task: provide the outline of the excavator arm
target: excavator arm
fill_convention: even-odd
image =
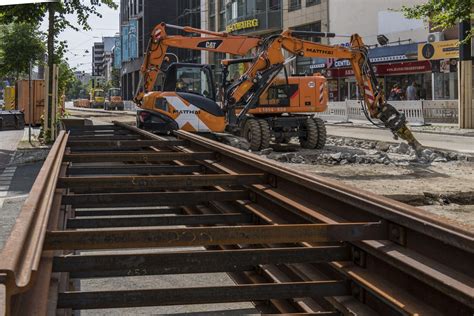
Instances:
[[[141,69],[141,80],[134,98],[134,102],[138,105],[141,105],[144,95],[152,90],[155,84],[158,75],[164,62],[168,47],[172,47],[195,50],[200,50],[223,53],[227,53],[235,55],[243,56],[247,54],[254,48],[258,47],[261,43],[261,39],[257,37],[231,35],[225,32],[214,32],[188,27],[184,27],[160,23],[152,31],[146,54]],[[197,36],[167,35],[166,29],[177,29],[187,33],[206,35],[205,37]]]
[[[365,106],[364,111],[369,119],[376,118],[382,121],[385,127],[389,128],[396,137],[400,137],[408,142],[419,155],[423,147],[416,139],[406,125],[406,119],[404,114],[399,112],[391,105],[387,103],[383,90],[379,85],[368,57],[368,51],[361,38],[357,33],[350,36],[350,47],[326,45],[304,40],[295,36],[303,36],[335,37],[334,33],[311,32],[303,31],[286,30],[279,35],[268,39],[269,43],[264,43],[254,63],[240,79],[240,80],[227,90],[226,98],[228,107],[243,105],[245,106],[236,119],[237,123],[253,106],[255,102],[248,102],[257,98],[260,91],[264,90],[262,86],[270,83],[273,77],[283,68],[285,61],[284,50],[295,56],[322,58],[346,59],[350,61],[359,89],[362,93]]]

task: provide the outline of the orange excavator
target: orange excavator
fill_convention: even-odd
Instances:
[[[401,137],[419,154],[423,148],[407,127],[405,115],[386,102],[383,90],[379,85],[368,57],[368,51],[361,38],[357,33],[350,36],[350,47],[345,47],[334,45],[326,45],[298,38],[298,36],[337,37],[334,33],[289,30],[285,30],[281,34],[268,37],[262,44],[258,55],[249,69],[241,76],[239,80],[227,88],[224,98],[224,106],[230,114],[239,112],[237,116],[229,116],[228,128],[232,133],[239,130],[243,121],[248,125],[252,124],[253,117],[249,119],[247,113],[258,106],[258,101],[265,88],[264,83],[270,83],[273,79],[284,67],[286,61],[283,51],[287,51],[294,56],[300,56],[316,58],[323,58],[346,59],[350,61],[355,77],[363,96],[363,110],[368,120],[376,124],[372,119],[379,119],[385,127],[390,129],[396,138]],[[300,142],[310,141],[310,137],[316,132],[317,126],[308,119],[303,124],[299,134]],[[255,128],[249,131],[256,137],[262,134],[262,130]]]
[[[216,85],[209,65],[168,62],[171,56],[167,55],[167,48],[173,47],[224,53],[240,56],[248,55],[253,50],[258,52],[264,40],[257,37],[233,35],[223,32],[214,32],[188,27],[183,27],[160,23],[153,30],[145,59],[141,69],[143,76],[134,100],[141,108],[137,113],[137,126],[156,132],[167,132],[178,129],[204,133],[226,132],[229,120],[232,115],[216,103]],[[266,82],[267,89],[263,89],[258,107],[252,109],[246,114],[259,119],[250,121],[250,125],[240,124],[241,129],[234,134],[246,137],[252,150],[259,150],[268,147],[272,133],[268,123],[263,117],[270,118],[278,124],[272,124],[275,140],[280,142],[289,141],[284,139],[282,131],[286,130],[297,129],[301,121],[306,120],[309,115],[304,113],[323,112],[327,107],[327,96],[326,79],[322,76],[317,76],[278,78],[270,88]],[[312,121],[319,124],[319,133],[313,135],[313,143],[303,143],[306,148],[323,147],[325,140],[325,129],[323,121],[319,119]],[[252,64],[254,57],[235,60],[223,60],[223,89],[231,85],[231,81],[227,80],[228,68],[232,64],[244,62]],[[202,37],[167,35],[167,29],[178,29],[187,33],[194,33],[208,36]],[[263,132],[255,137],[250,131],[257,128]],[[291,115],[280,119],[283,113],[291,113]]]
[[[145,60],[141,69],[144,81],[143,88],[137,91],[135,102],[142,108],[137,115],[137,126],[158,131],[170,131],[178,129],[201,132],[229,132],[235,135],[244,136],[250,143],[251,149],[258,150],[268,147],[271,136],[277,141],[296,136],[304,148],[322,148],[325,140],[325,128],[322,120],[312,117],[311,113],[325,110],[327,103],[327,91],[324,77],[316,76],[306,84],[311,89],[317,91],[317,100],[312,101],[287,102],[297,94],[292,91],[285,65],[297,56],[343,59],[348,59],[351,63],[357,81],[364,97],[363,109],[368,119],[377,118],[398,137],[404,139],[418,152],[422,148],[406,125],[405,115],[386,102],[383,91],[378,85],[367,55],[367,49],[357,34],[351,35],[351,47],[325,45],[301,39],[296,36],[336,36],[331,33],[297,31],[287,30],[278,35],[273,35],[263,39],[253,37],[232,35],[222,32],[213,32],[187,27],[174,26],[161,23],[154,28]],[[258,49],[257,56],[243,61],[252,63],[241,77],[233,82],[224,80],[223,109],[215,101],[215,91],[210,66],[200,65],[173,63],[167,67],[163,67],[168,46],[217,52],[224,52],[241,56],[248,54],[253,49]],[[177,28],[186,32],[211,35],[207,37],[167,36],[165,27]],[[272,88],[283,96],[279,102],[262,104],[262,96],[270,95]],[[164,79],[155,87],[159,71],[165,74]],[[233,61],[224,61],[224,73],[229,65]],[[283,55],[285,50],[293,56],[287,58]],[[283,72],[283,78],[276,78]],[[298,95],[301,89],[297,88]]]

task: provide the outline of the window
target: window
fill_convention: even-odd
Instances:
[[[306,7],[312,6],[315,5],[321,4],[321,0],[306,0]]]
[[[209,18],[209,29],[213,31],[214,31],[216,26],[216,15],[215,0],[209,0],[208,6]]]
[[[269,0],[269,10],[280,10],[281,8],[281,1],[279,0]]]
[[[193,93],[197,93],[207,97],[211,97],[210,79],[207,72],[202,68],[192,67],[181,67],[177,69],[176,78],[177,78],[176,85],[176,91],[189,92]]]
[[[245,14],[245,5],[243,0],[238,0],[237,3],[237,13],[238,17],[243,17]]]
[[[210,16],[209,19],[209,29],[212,31],[216,30],[215,29],[215,16]]]
[[[109,89],[109,92],[110,96],[120,96],[120,89]]]
[[[289,0],[289,6],[288,11],[292,11],[296,10],[301,9],[301,0]]]
[[[302,74],[308,74],[313,72],[311,69],[312,59],[308,57],[303,57],[297,56],[296,61],[297,68],[295,73]],[[308,31],[321,32],[321,24],[319,20],[318,22],[297,27],[293,28],[296,30],[303,31]],[[321,41],[321,37],[311,36],[298,36],[298,37],[308,41],[317,42]]]
[[[230,8],[229,6],[230,12],[230,19],[235,20],[233,19],[237,19],[238,15],[237,16],[238,12],[237,6],[238,6],[237,2],[232,2]]]
[[[218,4],[219,16],[219,30],[221,31],[225,29],[226,20],[225,19],[225,1],[223,0],[219,0]]]
[[[318,22],[301,26],[293,28],[296,30],[301,31],[306,31],[321,32],[321,23],[319,20]],[[314,42],[320,42],[321,40],[321,38],[320,37],[312,36],[297,36],[306,40]]]

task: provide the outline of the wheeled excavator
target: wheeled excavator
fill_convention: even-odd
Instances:
[[[422,147],[407,126],[405,114],[397,111],[395,107],[387,103],[383,90],[379,85],[368,56],[368,51],[361,38],[358,34],[350,35],[350,48],[337,45],[326,45],[302,39],[297,36],[326,37],[336,37],[335,33],[289,30],[285,30],[281,34],[267,37],[260,47],[259,53],[251,66],[239,79],[226,89],[226,93],[223,100],[226,102],[224,106],[230,114],[227,127],[230,132],[238,132],[243,124],[253,138],[257,138],[264,133],[264,129],[272,131],[276,126],[280,125],[283,118],[276,120],[272,117],[262,117],[268,123],[256,125],[255,121],[259,118],[249,118],[247,113],[258,106],[258,101],[265,88],[265,83],[270,83],[284,67],[287,60],[282,52],[286,51],[294,56],[321,58],[346,59],[350,61],[358,85],[363,96],[362,109],[368,120],[379,126],[373,119],[379,119],[385,127],[390,129],[396,139],[399,137],[406,141],[415,150],[417,154],[421,153]],[[301,142],[311,141],[310,137],[317,133],[317,127],[312,118],[304,118],[297,132]],[[292,120],[291,116],[285,119]]]
[[[210,66],[206,65],[171,62],[172,56],[167,55],[167,48],[174,47],[195,50],[203,50],[241,56],[247,55],[253,50],[258,51],[264,40],[257,37],[234,35],[223,32],[214,32],[188,27],[182,27],[161,23],[156,26],[152,33],[146,56],[141,69],[143,76],[134,100],[141,108],[137,113],[137,126],[151,131],[164,133],[178,129],[195,132],[208,133],[221,133],[226,131],[231,114],[217,104],[215,84]],[[327,107],[327,89],[326,80],[322,75],[317,76],[293,77],[275,80],[270,88],[262,90],[259,106],[247,111],[248,116],[263,117],[273,117],[276,122],[283,113],[299,113],[301,121],[310,115],[301,113],[324,112]],[[233,135],[243,136],[247,139],[252,150],[259,150],[269,146],[271,132],[265,120],[251,121],[250,125],[241,124],[242,129]],[[224,78],[221,86],[225,89],[230,83],[226,78],[230,65],[243,62],[252,63],[254,57],[235,60],[222,60]],[[312,137],[320,141],[309,144],[308,148],[323,148],[325,139],[325,129],[323,121],[318,120],[320,131]],[[289,140],[277,136],[279,130],[298,127],[298,120],[287,120],[281,120],[282,126],[275,125],[276,141],[284,142]],[[178,29],[185,32],[208,35],[204,37],[173,35],[167,35],[167,29]],[[264,132],[253,138],[249,126],[255,124],[262,124]],[[287,126],[289,122],[294,126]]]
[[[318,147],[318,139],[325,131],[322,121],[303,112],[315,112],[315,104],[298,103],[294,112],[284,104],[263,107],[259,105],[260,98],[269,88],[279,73],[285,72],[286,83],[281,86],[289,87],[285,65],[294,57],[284,58],[284,50],[295,56],[348,59],[351,63],[357,81],[364,97],[363,109],[368,119],[377,118],[398,137],[407,141],[417,152],[421,151],[421,146],[407,127],[405,116],[386,102],[382,89],[378,85],[367,55],[367,49],[358,34],[351,35],[351,47],[325,45],[304,40],[296,36],[336,36],[331,33],[311,32],[287,30],[278,35],[273,35],[263,39],[245,36],[230,35],[224,32],[213,32],[187,27],[171,26],[163,23],[155,26],[142,69],[144,83],[143,88],[137,91],[135,102],[142,108],[137,115],[137,125],[144,128],[158,126],[161,131],[169,131],[179,129],[201,132],[220,132],[225,131],[244,136],[250,142],[253,151],[268,147],[271,135],[276,139],[297,136],[302,146],[308,148]],[[181,68],[173,71],[161,69],[169,46],[229,53],[242,56],[254,48],[259,50],[248,69],[238,80],[225,86],[223,102],[223,110],[215,101],[215,92],[212,76],[201,76],[200,72],[211,73],[209,66],[202,65],[197,74],[191,65],[175,64]],[[186,32],[210,35],[205,37],[166,36],[165,27],[177,28]],[[167,73],[161,87],[154,88],[159,70]],[[327,89],[321,89],[320,95],[327,104]],[[182,90],[188,92],[180,92],[181,87],[192,85],[197,88]],[[319,90],[314,81],[307,86]],[[167,86],[170,82],[176,85],[176,89]],[[287,96],[290,89],[284,87],[283,91]]]

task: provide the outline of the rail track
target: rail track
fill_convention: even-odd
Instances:
[[[3,286],[3,309],[7,315],[67,315],[79,310],[250,301],[262,313],[341,315],[472,315],[474,308],[474,234],[432,218],[421,210],[323,178],[305,175],[264,160],[256,156],[196,135],[179,131],[174,139],[160,137],[121,123],[113,125],[86,126],[61,132],[41,170],[0,257],[0,279]],[[81,290],[76,280],[172,274],[194,274],[227,272],[236,284],[232,286],[211,286],[180,288],[130,288],[126,290]],[[160,252],[163,247],[172,247],[173,251]],[[181,247],[203,247],[195,250]]]

